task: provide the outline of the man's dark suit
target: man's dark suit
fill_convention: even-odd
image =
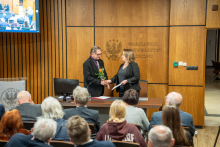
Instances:
[[[65,114],[63,118],[64,119],[66,120],[71,117],[75,115],[78,115],[83,118],[89,123],[94,124],[96,129],[96,132],[98,132],[100,128],[100,124],[99,113],[97,110],[88,109],[88,108],[83,106],[79,106],[79,107],[68,109],[64,109]]]
[[[101,85],[101,79],[97,77],[99,76],[94,74],[96,73],[97,75],[99,72],[97,67],[91,57],[90,57],[83,63],[83,67],[84,83],[84,87],[87,88],[88,86],[88,90],[92,97],[99,96],[103,95],[104,91],[104,87],[105,86]],[[104,63],[100,58],[98,61],[101,68],[104,68]],[[107,79],[108,79],[106,71],[104,69],[104,73],[107,81]]]
[[[184,112],[179,109],[180,116],[182,125],[190,128],[190,132],[192,136],[194,136],[195,128],[193,121],[192,115],[188,113]],[[153,113],[153,116],[152,114],[150,123],[149,127],[149,131],[151,129],[152,125],[161,125],[162,123],[162,111],[157,112]]]
[[[4,115],[5,111],[4,105],[0,104],[0,121],[2,117]]]

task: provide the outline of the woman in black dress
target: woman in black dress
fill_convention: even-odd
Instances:
[[[132,88],[133,89],[137,90],[139,94],[139,92],[141,89],[139,83],[140,75],[140,71],[137,63],[133,62],[135,61],[134,52],[130,49],[124,49],[123,52],[122,56],[121,56],[124,63],[120,65],[119,69],[117,73],[112,79],[108,80],[107,81],[108,84],[112,83],[116,83],[116,85],[120,84],[122,85],[115,90],[118,92],[119,92],[119,97],[121,97],[123,96],[125,91]]]

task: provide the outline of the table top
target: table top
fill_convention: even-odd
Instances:
[[[160,109],[162,108],[163,98],[148,98],[148,100],[141,100],[142,98],[145,99],[147,99],[142,97],[138,99],[140,100],[136,106],[135,104],[135,107],[144,108],[155,108]],[[114,97],[110,98],[106,100],[89,100],[88,104],[87,102],[87,107],[110,107],[111,103],[116,99],[121,99],[122,101],[122,98],[117,97]],[[64,102],[61,100],[59,100],[62,106],[75,106],[74,102],[72,101]]]

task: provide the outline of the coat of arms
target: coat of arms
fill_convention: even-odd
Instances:
[[[111,40],[110,40],[106,42],[106,46],[105,49],[107,50],[104,50],[104,53],[109,60],[111,59],[114,60],[119,60],[120,56],[121,55],[117,55],[122,51],[122,43],[117,40],[113,40],[115,39]]]

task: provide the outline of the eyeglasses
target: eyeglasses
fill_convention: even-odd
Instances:
[[[99,54],[96,53],[96,55],[101,56],[101,53]]]

